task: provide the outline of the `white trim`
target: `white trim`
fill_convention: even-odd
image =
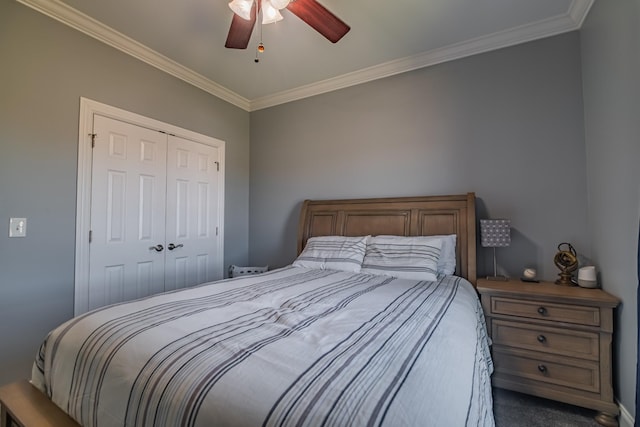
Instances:
[[[88,284],[89,280],[89,241],[91,194],[92,162],[91,135],[93,131],[93,113],[92,102],[81,97],[80,106],[78,150],[76,217],[76,232],[74,290],[74,315],[86,312],[89,306]]]
[[[159,53],[123,34],[58,0],[16,0],[19,2],[60,22],[146,63],[234,105],[248,111],[250,107],[249,100]]]
[[[399,59],[307,85],[263,97],[250,100],[191,70],[67,5],[59,0],[17,0],[17,1],[115,48],[234,105],[250,112],[355,85],[465,57],[527,42],[579,29],[595,0],[573,0],[566,14],[510,29],[409,57]]]
[[[634,418],[624,406],[618,401],[618,404],[620,409],[619,422],[619,426],[622,427],[634,427],[635,423],[635,419]]]
[[[570,6],[568,13],[572,20],[577,24],[577,28],[581,28],[587,15],[593,4],[595,0],[573,0]]]
[[[216,270],[222,279],[224,275],[224,232],[225,142],[221,140],[185,129],[82,97],[80,97],[80,115],[79,122],[77,184],[75,274],[74,284],[75,288],[74,309],[74,315],[78,315],[87,311],[89,306],[88,284],[89,280],[89,241],[91,194],[92,160],[91,135],[93,131],[93,115],[97,114],[147,128],[160,131],[193,141],[218,148],[220,167],[220,174],[218,182],[218,227],[219,233],[217,253],[221,254],[216,263]]]
[[[434,65],[543,38],[579,29],[575,21],[568,16],[561,16],[496,33],[422,53],[414,56],[399,59],[342,75],[337,77],[257,99],[251,100],[251,110],[253,111],[351,86]]]

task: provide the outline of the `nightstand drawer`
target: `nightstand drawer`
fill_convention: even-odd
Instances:
[[[593,393],[600,393],[600,384],[599,365],[595,362],[564,357],[556,357],[535,352],[527,352],[523,351],[513,352],[496,346],[493,353],[495,371],[498,376],[504,375],[518,377],[526,380],[544,383],[550,386],[567,387]]]
[[[491,336],[494,344],[572,357],[582,358],[597,361],[599,357],[599,334],[530,324],[495,319],[491,322],[492,327]]]
[[[523,317],[559,322],[563,322],[591,326],[600,326],[600,311],[598,307],[580,306],[576,305],[552,303],[541,301],[514,299],[502,297],[491,297],[491,315],[505,315]]]

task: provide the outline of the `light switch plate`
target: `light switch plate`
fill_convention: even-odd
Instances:
[[[10,218],[9,237],[25,237],[26,233],[27,219],[25,218]]]

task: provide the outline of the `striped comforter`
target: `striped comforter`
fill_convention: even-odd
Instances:
[[[42,345],[34,365],[32,382],[83,426],[379,426],[494,426],[490,379],[492,367],[482,310],[472,285],[456,276],[441,276],[435,282],[420,282],[366,274],[288,267],[260,275],[240,277],[103,308],[72,319],[51,332]]]

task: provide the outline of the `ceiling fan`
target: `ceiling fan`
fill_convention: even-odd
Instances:
[[[269,24],[283,19],[279,11],[285,8],[301,19],[333,43],[337,43],[351,28],[315,0],[232,0],[228,5],[234,12],[225,47],[236,49],[246,49],[248,45],[256,20],[258,13],[262,11],[262,24]]]

